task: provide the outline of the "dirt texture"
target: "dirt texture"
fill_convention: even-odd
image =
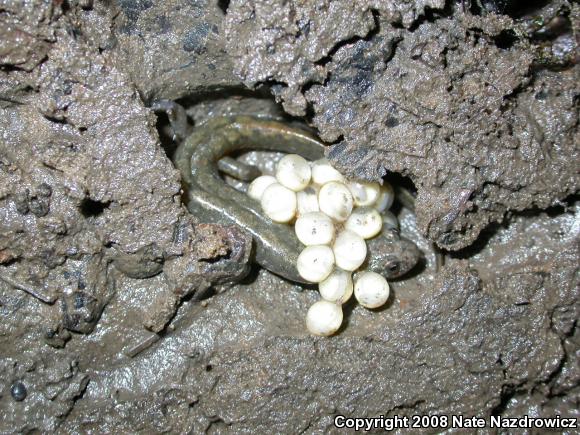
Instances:
[[[576,1],[538,1],[526,10],[519,2],[422,0],[364,1],[68,0],[0,0],[0,433],[68,432],[281,433],[332,431],[333,416],[441,414],[580,417],[579,314],[580,217],[578,213],[579,109],[578,39],[580,10]],[[180,177],[169,158],[179,136],[167,122],[168,115],[151,110],[162,100],[177,100],[185,106],[192,126],[215,116],[245,113],[309,124],[328,145],[328,157],[347,174],[362,178],[415,184],[416,214],[396,206],[404,236],[413,240],[425,254],[424,262],[409,275],[392,283],[393,295],[385,309],[369,311],[351,302],[345,306],[346,323],[335,338],[309,337],[303,319],[318,293],[279,278],[252,264],[252,238],[240,229],[199,221],[183,204]],[[444,249],[445,264],[439,268],[434,243]],[[272,160],[258,163],[271,169]]]
[[[249,87],[261,83],[274,83],[273,89],[289,113],[302,116],[309,111],[322,139],[335,144],[329,148],[328,157],[351,176],[379,181],[389,171],[409,175],[418,190],[418,217],[421,231],[441,247],[455,250],[469,245],[490,222],[501,221],[507,211],[550,206],[577,190],[578,132],[578,72],[575,67],[556,74],[546,71],[533,71],[535,54],[522,30],[507,16],[465,14],[458,9],[444,9],[444,1],[419,2],[411,8],[412,2],[386,2],[384,9],[381,2],[270,2],[233,0],[226,21],[227,52],[235,59],[236,71]],[[579,20],[580,9],[575,5],[568,5],[571,20]],[[340,8],[345,24],[332,19],[335,8]],[[429,20],[423,15],[425,7],[429,7]]]
[[[176,99],[198,93],[214,92],[220,89],[239,85],[239,79],[233,74],[230,58],[226,53],[220,35],[220,28],[224,13],[220,8],[217,1],[209,0],[172,0],[163,2],[147,0],[120,0],[110,9],[116,13],[111,35],[117,54],[124,59],[119,64],[137,87],[144,101],[153,101],[159,99]]]

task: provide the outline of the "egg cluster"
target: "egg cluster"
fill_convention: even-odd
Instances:
[[[296,266],[300,276],[309,282],[318,283],[321,300],[311,306],[306,317],[307,328],[312,334],[326,336],[334,334],[340,327],[343,320],[342,305],[349,300],[353,293],[360,304],[367,308],[376,308],[384,305],[389,296],[389,286],[385,278],[379,274],[368,271],[361,271],[352,276],[364,263],[367,255],[367,246],[365,240],[377,236],[381,231],[383,223],[382,212],[390,208],[394,199],[393,188],[387,183],[383,184],[348,180],[325,159],[310,162],[299,155],[289,153],[277,163],[275,176],[263,175],[257,178],[249,185],[247,193],[252,198],[260,202],[264,213],[275,222],[294,224],[296,236],[305,247],[298,257]]]

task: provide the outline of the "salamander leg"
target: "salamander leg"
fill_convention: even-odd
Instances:
[[[187,114],[183,106],[173,101],[167,100],[158,100],[151,105],[151,109],[156,112],[161,112],[166,114],[169,120],[173,134],[173,140],[181,142],[187,138],[192,131],[187,119]]]

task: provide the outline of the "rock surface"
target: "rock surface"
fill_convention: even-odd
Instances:
[[[523,11],[507,2],[445,2],[441,0],[353,1],[302,1],[116,0],[26,1],[0,1],[0,433],[25,432],[310,432],[331,430],[335,414],[365,417],[424,414],[579,416],[579,237],[577,160],[579,139],[577,46],[571,30],[578,29],[580,10],[576,2],[557,0]],[[403,209],[400,214],[403,231],[427,253],[424,267],[392,286],[394,296],[386,309],[371,312],[349,303],[344,311],[348,322],[337,336],[326,340],[308,336],[303,317],[318,295],[256,268],[239,284],[250,268],[251,238],[239,228],[200,222],[182,204],[180,177],[170,161],[172,132],[150,108],[157,100],[180,99],[195,125],[220,114],[248,113],[286,116],[268,97],[270,90],[290,115],[304,117],[329,144],[328,157],[348,174],[369,179],[407,175],[417,188],[416,219]],[[438,271],[431,242],[452,251]]]

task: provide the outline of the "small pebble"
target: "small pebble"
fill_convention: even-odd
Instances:
[[[362,265],[366,258],[367,252],[367,246],[365,240],[357,234],[349,230],[344,230],[337,236],[333,246],[333,251],[336,265],[340,268],[347,271],[353,271],[357,269]]]
[[[321,212],[311,212],[301,216],[296,220],[295,227],[295,232],[300,242],[307,246],[316,245],[325,245],[330,243],[334,237],[335,229],[333,221],[325,214]]]
[[[306,324],[308,331],[312,334],[320,336],[329,336],[335,333],[341,326],[343,319],[342,307],[332,302],[321,300],[312,305],[309,309],[306,316]]]
[[[348,187],[351,192],[356,206],[369,206],[375,203],[379,197],[381,187],[379,183],[375,182],[364,182],[352,181],[348,183]]]
[[[335,269],[325,280],[319,283],[319,290],[321,297],[325,300],[332,302],[343,304],[349,300],[353,293],[353,283],[351,273],[340,269]]]
[[[345,182],[345,177],[341,173],[331,166],[330,162],[325,158],[312,162],[312,182],[316,184],[321,186],[331,181],[337,181],[343,183]]]
[[[12,384],[10,391],[12,398],[16,401],[23,401],[27,396],[27,390],[24,384],[20,381],[17,381]]]
[[[309,163],[302,156],[295,154],[290,154],[285,156],[278,162],[276,170],[276,178],[280,184],[294,191],[299,191],[307,187],[311,179],[311,169]]]
[[[299,216],[311,212],[316,212],[320,211],[318,200],[318,189],[312,186],[308,186],[303,190],[296,193],[297,197],[297,212]]]
[[[371,207],[360,207],[355,209],[346,221],[345,228],[354,232],[363,238],[368,239],[373,237],[380,233],[383,224],[383,220],[379,212],[375,209]]]
[[[265,214],[275,222],[284,223],[288,222],[294,218],[297,208],[297,200],[295,192],[277,183],[274,183],[266,188],[261,199],[261,205]]]
[[[317,245],[315,246],[308,246],[299,254],[297,261],[297,270],[301,277],[310,282],[315,283],[321,282],[329,276],[333,269],[334,263],[334,257],[332,249],[325,245]]]
[[[273,184],[277,182],[275,177],[268,175],[263,175],[256,178],[252,181],[248,187],[247,194],[256,201],[260,201],[264,192],[266,188]]]
[[[40,183],[42,184],[38,185],[36,191],[37,191],[37,195],[44,197],[48,197],[52,195],[52,188],[49,184],[45,183]]]
[[[392,185],[387,182],[386,181],[382,187],[381,185],[380,193],[374,205],[374,206],[379,212],[383,212],[389,209],[392,205],[394,201],[395,194]]]
[[[351,192],[345,184],[333,181],[322,186],[319,192],[318,197],[320,210],[335,220],[340,222],[344,222],[352,212],[353,206],[353,198]]]
[[[390,292],[390,288],[386,279],[381,275],[375,272],[365,271],[356,275],[354,282],[354,293],[357,300],[363,307],[370,308],[377,308],[385,304],[388,299]]]

